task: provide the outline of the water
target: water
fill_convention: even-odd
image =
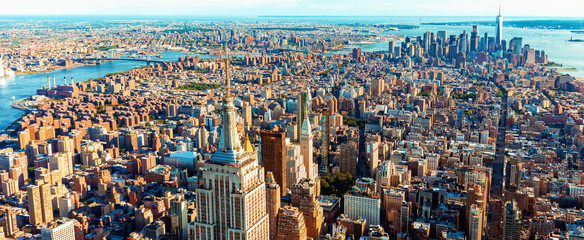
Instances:
[[[47,86],[47,76],[54,77],[59,85],[63,85],[63,77],[67,77],[68,82],[72,76],[76,82],[81,81],[86,81],[92,78],[97,78],[102,77],[109,73],[126,71],[136,67],[144,66],[146,62],[130,61],[110,61],[104,62],[100,65],[96,65],[84,66],[68,69],[57,70],[49,72],[18,75],[8,78],[0,78],[0,110],[3,114],[0,117],[0,129],[4,129],[10,124],[19,118],[24,112],[20,110],[12,108],[11,104],[15,101],[23,99],[36,94],[36,89]],[[157,59],[162,60],[172,60],[176,61],[178,57],[185,56],[184,52],[160,52],[161,58],[150,58],[153,60]],[[205,55],[199,55],[203,58],[211,58],[211,56]],[[13,95],[16,99],[10,99]]]
[[[288,17],[276,16],[139,16],[0,16],[0,25],[11,24],[12,21],[54,21],[58,22],[77,21],[96,21],[119,22],[146,21],[179,21],[266,22],[288,22],[326,24],[374,24],[378,23],[419,25],[418,29],[387,32],[383,34],[392,35],[420,36],[426,31],[436,32],[440,30],[446,30],[448,35],[458,35],[465,30],[470,34],[472,26],[455,26],[423,25],[422,23],[442,22],[495,21],[495,16],[489,17],[418,17],[388,16],[366,17],[342,16],[335,17],[325,16],[292,16]],[[23,99],[35,94],[37,89],[47,85],[47,76],[54,76],[61,85],[64,77],[73,77],[77,81],[85,81],[91,78],[101,77],[108,73],[125,71],[146,64],[142,62],[124,61],[113,61],[94,66],[86,66],[43,73],[22,75],[18,75],[13,78],[0,79],[0,110],[4,113],[0,118],[0,129],[3,129],[21,116],[24,112],[11,108],[11,103],[19,99]],[[580,34],[573,34],[567,30],[522,29],[505,27],[503,33],[505,39],[509,40],[516,36],[523,38],[523,44],[529,44],[533,48],[545,51],[551,61],[563,64],[566,67],[576,68],[577,72],[569,72],[570,75],[584,78],[584,43],[566,41],[571,37],[583,39],[584,35]],[[582,18],[533,17],[505,17],[505,21],[520,20],[543,20],[550,19],[561,20],[580,19]],[[364,47],[362,51],[387,51],[387,42],[381,42]],[[161,60],[174,60],[186,54],[178,52],[163,52]],[[486,32],[491,36],[495,36],[495,26],[479,26],[480,37]],[[211,56],[201,55],[203,59]],[[14,95],[16,100],[10,98]]]

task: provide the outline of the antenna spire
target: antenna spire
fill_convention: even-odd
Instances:
[[[501,4],[499,4],[499,16],[501,16]]]
[[[225,63],[226,77],[225,82],[226,80],[226,91],[227,91],[226,95],[229,96],[231,95],[230,79],[229,68],[230,61],[229,50],[228,50],[226,42],[224,42],[224,49],[226,56],[225,60],[224,58]]]

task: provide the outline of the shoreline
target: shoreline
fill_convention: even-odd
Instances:
[[[84,66],[90,66],[94,64],[88,64],[78,63],[80,64],[75,64],[72,66],[54,66],[49,69],[44,70],[32,71],[15,72],[15,76],[17,75],[36,74],[49,72],[58,70],[69,69]]]

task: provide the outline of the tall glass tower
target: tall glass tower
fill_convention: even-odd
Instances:
[[[496,37],[496,47],[497,49],[501,49],[502,36],[503,26],[503,18],[501,14],[501,7],[499,7],[499,13],[496,19],[497,23],[497,27],[496,32],[497,30]]]

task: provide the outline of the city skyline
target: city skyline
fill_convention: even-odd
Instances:
[[[582,17],[579,6],[583,6],[583,3],[577,0],[560,0],[551,5],[548,1],[540,0],[517,0],[502,2],[485,2],[481,7],[477,7],[476,2],[460,0],[446,0],[438,1],[422,0],[405,4],[394,1],[368,0],[363,1],[349,0],[336,1],[328,0],[318,0],[314,1],[302,0],[276,0],[272,1],[264,0],[253,0],[235,1],[231,0],[205,1],[198,1],[175,0],[168,2],[161,2],[149,0],[142,1],[132,0],[120,2],[111,0],[104,0],[97,6],[88,7],[88,2],[84,1],[58,0],[48,2],[35,0],[27,2],[14,1],[3,3],[4,7],[0,11],[1,15],[189,15],[210,16],[214,15],[249,16],[262,16],[266,15],[283,16],[492,16],[496,14],[501,3],[504,16],[545,17]]]

